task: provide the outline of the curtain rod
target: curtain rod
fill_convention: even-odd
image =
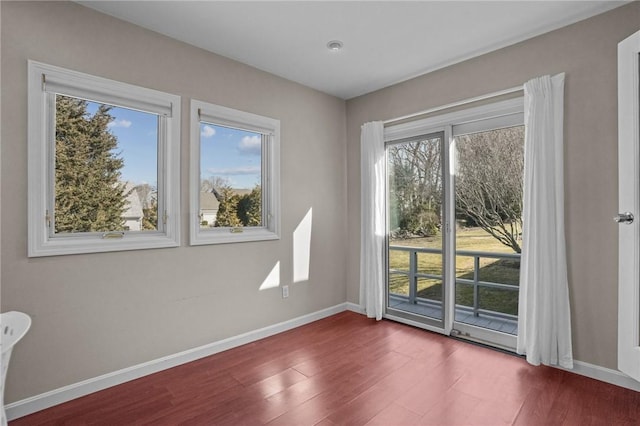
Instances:
[[[517,92],[523,90],[523,84],[518,86],[514,87],[467,99],[432,108],[415,113],[383,121],[383,125],[387,126],[389,124],[401,121],[436,112],[476,102]]]

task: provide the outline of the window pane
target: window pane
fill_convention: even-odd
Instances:
[[[265,227],[263,216],[262,171],[264,141],[262,134],[254,132],[235,129],[209,123],[200,122],[200,203],[199,207],[200,229],[228,227]]]
[[[457,235],[458,239],[456,246],[458,250],[516,253],[520,253],[522,222],[523,175],[524,153],[524,125],[463,135],[456,137],[457,158],[455,183],[456,221],[460,228]]]
[[[409,297],[409,277],[407,274],[393,273],[389,273],[389,296],[398,295]]]
[[[443,317],[443,288],[442,283],[444,260],[442,253],[443,241],[442,225],[443,187],[442,149],[443,133],[438,133],[395,143],[387,147],[387,168],[389,231],[389,244],[388,249],[389,267],[405,271],[406,276],[401,282],[394,273],[389,272],[389,307],[398,310],[433,318],[441,321]]]
[[[61,95],[56,95],[55,162],[53,229],[54,234],[62,234],[86,232],[131,231],[158,230],[158,199],[157,195],[158,173],[158,115]]]
[[[391,240],[396,241],[423,239],[418,246],[440,250],[442,246],[441,228],[442,208],[442,184],[441,137],[435,137],[422,139],[412,142],[401,143],[390,146],[387,150],[388,163],[389,209],[389,228]]]
[[[515,334],[518,329],[514,326],[517,315],[522,223],[523,173],[524,151],[524,126],[511,127],[456,136],[457,164],[455,183],[456,231],[456,305],[460,306],[455,320],[478,326]],[[491,286],[498,283],[501,287]]]

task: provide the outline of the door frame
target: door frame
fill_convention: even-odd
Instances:
[[[385,191],[386,214],[385,261],[386,278],[385,283],[385,299],[383,316],[388,319],[448,335],[450,332],[452,299],[447,282],[451,260],[449,254],[452,249],[448,234],[451,212],[448,198],[450,193],[448,188],[451,181],[448,177],[450,173],[450,165],[449,150],[451,135],[451,126],[443,127],[430,127],[427,132],[412,134],[406,137],[388,139],[385,131],[385,165],[388,165],[387,149],[391,146],[411,141],[416,141],[420,138],[430,139],[436,137],[440,139],[440,166],[443,189],[442,204],[442,226],[445,231],[442,236],[442,281],[443,289],[442,316],[441,320],[395,309],[389,307],[389,262],[388,258],[389,250],[389,204],[388,169],[386,170]]]
[[[619,213],[632,212],[636,218],[632,224],[619,224],[618,287],[618,369],[636,380],[640,381],[640,219],[640,171],[640,31],[638,31],[618,44],[618,159],[619,193],[618,209]]]
[[[494,345],[509,350],[516,350],[516,336],[506,334],[466,324],[455,322],[455,178],[455,150],[454,127],[461,126],[471,129],[480,121],[492,119],[499,123],[502,117],[524,113],[524,99],[520,93],[517,97],[477,106],[470,106],[465,109],[437,115],[385,127],[384,132],[385,151],[388,145],[395,141],[444,132],[443,153],[443,187],[445,191],[443,211],[443,227],[445,232],[442,252],[445,259],[443,270],[444,299],[443,304],[443,325],[439,328],[432,323],[414,319],[411,315],[398,316],[388,310],[388,273],[385,283],[385,300],[383,317],[403,323],[448,335],[458,335],[466,339]],[[385,267],[388,272],[388,218],[386,217],[387,235],[385,247]],[[386,212],[388,216],[388,198]],[[388,195],[388,187],[384,190]]]

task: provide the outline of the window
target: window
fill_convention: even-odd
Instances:
[[[195,245],[279,239],[279,120],[269,118],[199,101],[191,100],[191,233],[190,244]]]
[[[152,90],[31,61],[29,65],[29,183],[29,230],[28,253],[29,257],[179,246],[179,145],[180,97]]]

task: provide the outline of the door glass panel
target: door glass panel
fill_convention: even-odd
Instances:
[[[456,136],[455,214],[456,220],[456,256],[455,260],[456,280],[455,285],[456,321],[510,334],[517,335],[518,294],[520,259],[522,240],[522,201],[524,146],[524,125]]]
[[[388,307],[396,310],[410,313],[442,321],[444,296],[443,279],[444,258],[442,253],[443,243],[442,227],[443,197],[442,149],[443,135],[439,133],[392,144],[387,147],[389,244]]]

